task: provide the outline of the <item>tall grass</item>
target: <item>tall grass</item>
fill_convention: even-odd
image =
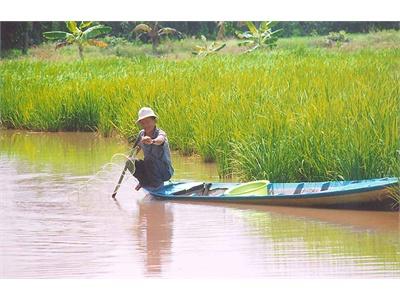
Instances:
[[[400,96],[399,86],[400,68],[400,49],[370,50],[351,52],[298,48],[291,50],[280,50],[268,54],[256,53],[249,55],[221,55],[200,60],[195,58],[176,61],[142,57],[132,59],[117,57],[88,59],[83,63],[79,61],[50,62],[30,60],[2,61],[0,67],[1,90],[0,119],[3,127],[53,131],[67,130],[98,131],[105,135],[119,133],[127,137],[139,131],[134,122],[138,109],[145,105],[153,107],[159,116],[159,125],[167,131],[172,147],[186,153],[198,152],[206,161],[217,161],[221,175],[235,173],[246,179],[267,178],[274,181],[353,179],[398,175],[400,140],[399,136]]]

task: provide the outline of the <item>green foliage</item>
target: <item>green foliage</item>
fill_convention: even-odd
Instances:
[[[235,32],[237,29],[237,25],[236,27],[235,22],[231,22],[225,21],[224,24],[224,28],[225,36],[235,37]]]
[[[102,25],[97,25],[92,27],[91,27],[82,32],[82,40],[83,40],[87,41],[96,37],[100,35],[106,34],[111,32],[111,27],[106,26]]]
[[[206,59],[166,60],[151,57],[125,58],[115,57],[88,59],[84,65],[78,61],[61,61],[19,60],[3,61],[0,73],[2,88],[0,92],[0,119],[3,127],[35,130],[58,131],[65,130],[98,131],[104,135],[121,134],[127,138],[139,130],[134,122],[138,109],[142,106],[152,106],[159,116],[159,125],[168,132],[172,147],[186,153],[199,153],[204,160],[217,161],[221,175],[235,174],[244,179],[268,179],[272,181],[288,181],[367,178],[390,176],[398,176],[400,138],[398,134],[400,110],[398,103],[400,92],[398,84],[399,72],[399,49],[367,50],[352,52],[337,51],[329,49],[289,49],[267,53],[257,52],[246,55],[214,55]]]
[[[55,31],[51,32],[44,32],[43,35],[46,38],[50,40],[59,40],[68,39],[69,37],[73,37],[73,35],[69,33],[61,31]]]
[[[106,34],[111,32],[111,27],[102,25],[97,25],[91,26],[93,22],[82,22],[78,27],[75,21],[67,21],[66,25],[70,33],[61,31],[44,32],[43,35],[46,39],[59,41],[56,45],[56,50],[62,47],[74,44],[78,45],[79,54],[81,59],[83,60],[83,46],[88,45],[92,45],[100,47],[105,47],[108,45],[103,42],[95,39],[94,38],[100,35]]]
[[[107,44],[112,47],[119,46],[125,46],[130,44],[130,42],[124,38],[112,36],[106,36],[100,40],[105,41],[103,42],[107,43]]]
[[[280,21],[275,23],[273,29],[278,28],[282,28],[281,37],[308,36],[317,31],[319,35],[325,36],[330,32],[337,32],[341,30],[351,33],[360,33],[373,32],[385,30],[400,30],[400,23],[395,21],[391,22],[351,22],[303,21]],[[2,50],[6,51],[13,48],[22,49],[41,44],[44,40],[42,36],[42,32],[63,30],[65,26],[65,22],[54,21],[50,22],[2,22]],[[159,22],[161,27],[171,27],[176,29],[186,36],[193,36],[200,37],[201,33],[209,39],[215,39],[219,30],[218,22],[185,21],[185,22],[164,22]],[[122,37],[128,40],[131,40],[131,29],[139,23],[131,21],[116,22],[107,22],[107,25],[111,26],[113,34],[118,37]],[[241,22],[223,21],[225,37],[230,38],[235,37],[235,31],[241,29]],[[81,25],[83,30],[90,22],[83,22],[87,25]]]
[[[266,48],[272,49],[272,48],[276,47],[276,43],[278,39],[276,35],[281,29],[272,31],[272,22],[267,22],[265,21],[261,22],[258,29],[256,27],[253,23],[248,21],[246,24],[249,30],[244,32],[237,32],[237,36],[244,41],[239,43],[239,46],[246,46],[251,47],[245,52],[247,53],[252,52],[257,49]]]
[[[328,36],[326,38],[326,44],[329,46],[335,46],[333,45],[339,46],[344,43],[349,42],[349,39],[346,32],[342,30],[338,32],[330,32]]]

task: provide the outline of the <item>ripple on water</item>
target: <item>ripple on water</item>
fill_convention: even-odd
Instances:
[[[240,205],[160,202],[132,189],[136,182],[128,175],[117,195],[118,201],[112,200],[110,196],[124,164],[115,157],[110,165],[93,180],[87,182],[116,153],[126,153],[126,146],[111,139],[102,139],[91,134],[15,134],[3,131],[0,141],[0,183],[2,181],[0,226],[2,278],[88,278],[155,277],[178,278],[221,277],[317,278],[400,278],[400,264],[399,214],[389,212],[340,211],[319,209],[265,207],[250,205]],[[174,153],[175,179],[218,180],[215,164],[202,164],[198,158],[183,157]]]

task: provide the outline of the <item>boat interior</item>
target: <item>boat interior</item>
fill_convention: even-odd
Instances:
[[[330,181],[325,183],[316,185],[312,187],[310,186],[305,187],[305,183],[293,184],[282,184],[278,185],[270,184],[268,186],[268,195],[292,195],[309,193],[322,192],[335,189],[334,187],[330,187]],[[226,184],[227,186],[225,187],[220,184],[206,182],[191,187],[187,189],[182,189],[171,194],[175,195],[196,196],[222,196],[224,193],[231,185]]]
[[[269,183],[267,186],[269,196],[278,195],[293,195],[306,194],[330,192],[352,190],[362,188],[370,188],[382,186],[382,183],[392,183],[398,179],[385,178],[373,180],[338,181],[316,182],[282,183]],[[201,196],[220,196],[224,194],[224,192],[230,188],[241,185],[243,183],[203,182],[184,182],[176,184],[172,184],[171,188],[167,188],[166,193],[172,195]]]
[[[203,183],[192,187],[188,189],[181,190],[173,193],[173,195],[177,195],[196,196],[222,196],[224,193],[228,188],[222,188],[218,187],[212,188],[213,183]]]

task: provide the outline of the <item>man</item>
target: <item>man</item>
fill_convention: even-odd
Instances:
[[[139,183],[134,189],[138,190],[142,187],[148,189],[154,190],[163,186],[164,182],[170,179],[174,172],[172,165],[170,151],[166,133],[163,130],[156,127],[156,123],[157,117],[152,109],[147,107],[139,109],[137,123],[143,128],[139,133],[138,137],[136,141],[138,148],[138,152],[143,149],[144,155],[144,159],[142,160],[135,159],[134,164],[128,160],[128,168],[134,176],[138,179]]]

